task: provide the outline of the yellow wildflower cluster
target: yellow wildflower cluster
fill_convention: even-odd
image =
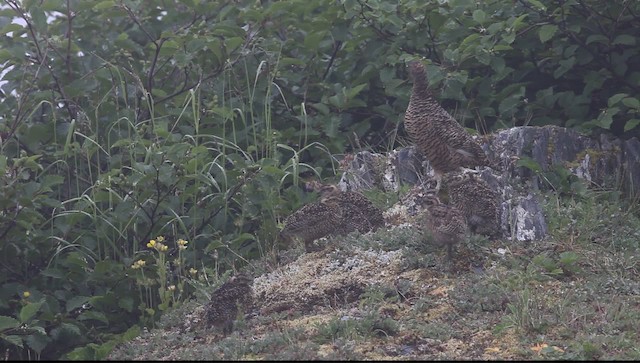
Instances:
[[[187,241],[183,239],[180,239],[177,241],[178,247],[181,250],[185,250],[187,247],[188,241]]]
[[[148,249],[149,248],[153,248],[160,252],[165,252],[168,250],[168,246],[163,244],[164,238],[163,236],[159,236],[155,239],[151,239],[147,244]]]
[[[189,273],[193,276],[195,276],[197,274],[198,270],[193,268],[190,268]]]
[[[31,294],[30,293],[29,291],[24,291],[23,293],[23,297],[25,298],[29,298]]]
[[[134,262],[131,267],[133,269],[138,269],[143,267],[147,263],[143,260],[138,260]]]

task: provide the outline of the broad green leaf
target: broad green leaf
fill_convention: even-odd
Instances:
[[[13,23],[10,23],[2,28],[1,30],[0,28],[0,35],[4,35],[10,32],[21,30],[24,28],[22,25]]]
[[[40,3],[42,3],[42,8],[45,12],[56,11],[62,12],[63,10],[67,8],[61,3],[65,0],[54,0],[50,1],[46,1]]]
[[[483,10],[479,9],[478,9],[474,11],[472,16],[475,22],[482,24],[486,21],[486,14]]]
[[[122,308],[128,312],[132,312],[134,308],[134,301],[132,297],[127,296],[125,297],[121,297],[118,301],[118,306]]]
[[[229,53],[231,52],[241,45],[244,41],[244,39],[240,37],[231,37],[233,38],[229,38],[225,39],[225,44],[227,48],[227,52]]]
[[[207,42],[207,49],[209,49],[216,57],[219,62],[223,57],[222,52],[222,42],[217,38],[209,38]]]
[[[51,189],[50,188],[54,186],[59,185],[65,182],[65,178],[62,176],[58,175],[54,175],[48,174],[43,177],[42,180],[41,186],[43,190],[45,189],[50,191]],[[1,168],[1,159],[0,161],[0,170]]]
[[[5,171],[6,173],[7,161],[7,157],[4,155],[0,155],[0,174],[4,175]]]
[[[518,31],[519,30],[526,25],[523,21],[529,15],[527,14],[523,14],[518,17],[513,21],[512,25],[514,29],[514,30]]]
[[[529,3],[533,5],[539,9],[544,10],[542,11],[546,10],[546,6],[541,2],[537,0],[527,0]]]
[[[594,42],[598,42],[604,44],[608,44],[609,40],[607,37],[601,34],[595,34],[588,36],[586,40],[586,44],[590,44]]]
[[[11,52],[5,49],[0,49],[0,64],[4,64],[7,61],[13,58],[13,56]]]
[[[116,5],[114,1],[104,1],[100,2],[94,6],[93,5],[93,10],[98,11],[99,11],[114,7]]]
[[[311,106],[313,107],[324,115],[328,115],[330,112],[330,110],[328,106],[322,103],[312,103]]]
[[[612,43],[614,44],[631,45],[635,45],[636,43],[636,37],[633,36],[628,34],[622,34],[615,37]]]
[[[622,103],[629,108],[640,109],[640,100],[636,99],[638,98],[627,97],[622,100]]]
[[[624,129],[624,133],[625,132],[629,131],[640,125],[640,119],[631,119],[625,123]]]
[[[79,315],[77,319],[80,320],[98,320],[108,325],[109,321],[105,314],[100,312],[88,310]]]
[[[140,326],[136,325],[130,327],[126,332],[122,334],[122,337],[123,341],[129,341],[135,338],[140,335],[141,331]]]
[[[351,88],[347,91],[347,95],[349,98],[353,98],[357,96],[368,84],[362,84]]]
[[[30,8],[30,12],[31,18],[36,28],[41,31],[45,31],[47,27],[47,25],[46,16],[44,12],[41,8],[34,6]]]
[[[26,344],[38,354],[40,354],[45,347],[51,342],[51,338],[45,335],[41,334],[32,334],[27,336],[25,340]]]
[[[556,32],[558,28],[556,25],[550,25],[549,24],[541,26],[538,32],[539,36],[541,42],[544,43],[553,37],[553,36]]]
[[[619,93],[612,96],[608,99],[608,107],[612,107],[614,105],[618,103],[624,98],[628,96],[628,94],[626,93]]]
[[[153,88],[152,90],[152,94],[155,98],[159,99],[163,98],[167,96],[167,92],[165,90],[158,88]]]
[[[22,323],[26,323],[30,321],[31,319],[39,310],[44,301],[44,298],[42,301],[29,303],[27,305],[23,306],[19,314],[19,318]]]
[[[303,43],[305,47],[309,49],[313,49],[314,52],[318,50],[318,46],[321,40],[325,37],[326,33],[327,32],[314,32],[304,37],[305,38]]]
[[[474,42],[476,39],[480,38],[480,35],[477,33],[472,33],[463,40],[460,45],[461,48],[467,47],[470,43]]]
[[[21,348],[23,348],[23,342],[21,337],[20,336],[12,335],[6,336],[0,335],[0,337],[1,339],[6,341]]]
[[[95,359],[101,361],[106,359],[113,349],[118,343],[118,342],[114,340],[110,340],[102,344],[96,348],[95,353]]]
[[[498,51],[511,50],[514,48],[511,46],[502,44],[498,44],[493,47],[493,50],[497,52]]]
[[[600,114],[597,119],[597,125],[602,128],[606,129],[610,129],[611,125],[613,121],[613,116],[617,114],[619,112],[619,108],[613,107],[607,109],[600,113]]]
[[[279,62],[281,66],[291,65],[295,65],[302,66],[306,64],[303,60],[295,58],[287,57],[282,57]]]
[[[503,71],[505,67],[505,63],[504,58],[500,57],[492,57],[491,60],[490,64],[493,70],[497,73],[499,73]]]
[[[20,324],[20,322],[14,318],[6,316],[0,316],[0,331],[4,330],[18,327]]]
[[[82,347],[78,347],[67,353],[66,356],[69,360],[78,361],[87,361],[96,360],[96,356],[95,351],[98,345],[94,343],[90,343]]]
[[[74,296],[66,302],[66,312],[70,312],[80,307],[84,304],[89,300],[89,297],[85,296]]]
[[[574,64],[575,66],[576,58],[574,57],[570,57],[570,58],[562,60],[558,62],[560,66],[555,70],[553,74],[554,78],[558,79],[568,71],[573,68]]]

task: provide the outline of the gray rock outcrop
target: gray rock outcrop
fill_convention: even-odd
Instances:
[[[579,178],[586,181],[589,187],[622,190],[625,195],[631,197],[640,195],[640,143],[639,139],[622,140],[603,135],[596,139],[582,135],[573,130],[555,126],[536,127],[526,126],[502,130],[485,137],[483,148],[494,164],[494,169],[485,167],[481,171],[481,177],[502,195],[501,229],[503,237],[522,241],[543,239],[548,232],[542,208],[538,199],[539,191],[551,189],[559,193],[577,193],[580,185],[574,182]],[[421,184],[428,188],[435,187],[429,162],[422,157],[412,145],[392,151],[385,155],[364,151],[357,154],[348,162],[339,185],[344,190],[370,189],[376,187],[386,191],[398,191],[401,185],[412,185]]]

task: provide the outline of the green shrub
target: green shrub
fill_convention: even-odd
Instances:
[[[404,61],[420,56],[427,58],[429,77],[445,107],[455,113],[465,126],[474,126],[483,132],[506,126],[555,124],[588,130],[598,128],[620,134],[639,130],[640,74],[631,64],[640,47],[632,30],[639,27],[640,3],[619,0],[605,3],[593,0],[556,2],[538,1],[423,1],[295,0],[284,2],[258,1],[176,1],[170,4],[153,0],[22,1],[6,0],[0,12],[0,62],[3,73],[0,89],[0,237],[0,347],[15,359],[72,357],[103,357],[110,344],[136,323],[153,324],[161,311],[193,294],[193,284],[185,284],[209,267],[220,273],[241,266],[276,246],[281,220],[309,199],[298,188],[300,176],[335,177],[338,155],[365,147],[381,152],[402,144],[401,117],[410,96]],[[146,246],[160,235],[167,240],[165,252]],[[190,241],[186,250],[180,250],[179,239]]]

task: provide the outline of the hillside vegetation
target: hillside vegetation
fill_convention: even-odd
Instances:
[[[0,347],[11,359],[104,358],[118,342],[137,336],[143,327],[154,328],[161,316],[255,259],[274,256],[286,248],[277,238],[283,218],[315,196],[301,192],[301,177],[335,178],[343,155],[365,149],[382,152],[407,144],[401,120],[411,92],[405,65],[409,59],[424,58],[430,81],[443,105],[464,125],[481,133],[519,125],[560,125],[591,133],[604,132],[627,138],[640,133],[640,46],[636,29],[640,28],[640,1],[455,0],[449,1],[319,0],[261,1],[58,0],[4,0],[0,12],[0,182]]]
[[[208,300],[202,295],[163,316],[158,327],[116,347],[108,359],[203,360],[219,359],[232,360],[272,359],[279,360],[442,360],[598,359],[605,360],[634,360],[640,357],[640,338],[636,322],[640,316],[638,254],[640,246],[640,220],[620,204],[616,192],[583,192],[560,198],[551,193],[541,195],[552,234],[542,242],[494,241],[473,237],[458,246],[452,271],[448,271],[445,249],[434,248],[432,244],[424,243],[416,229],[406,226],[360,235],[355,234],[326,241],[327,248],[319,252],[305,253],[299,248],[282,253],[280,265],[267,257],[248,266],[258,276],[254,282],[255,304],[238,317],[235,332],[224,337],[218,329],[199,325],[202,304]]]

